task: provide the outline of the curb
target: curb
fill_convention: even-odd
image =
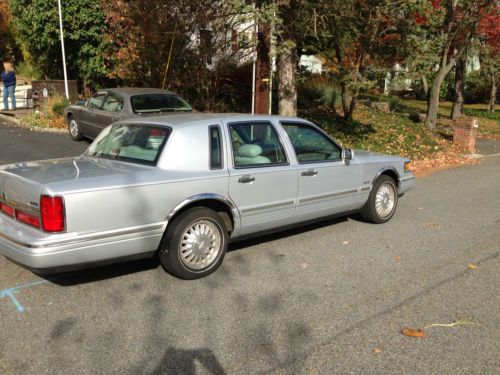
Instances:
[[[13,116],[6,115],[4,114],[0,114],[0,119],[4,120],[14,125],[21,126],[20,121],[20,120]]]
[[[24,126],[19,119],[16,118],[11,116],[0,114],[0,119],[4,120],[14,126],[17,127],[32,131],[41,132],[45,132],[63,134],[67,134],[68,130],[64,128],[52,128],[32,127]]]

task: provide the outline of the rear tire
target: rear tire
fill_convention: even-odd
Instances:
[[[382,175],[375,182],[369,196],[368,200],[363,208],[362,207],[361,214],[364,219],[370,222],[378,224],[384,223],[390,220],[396,211],[398,200],[398,193],[396,183],[390,176]]]
[[[195,207],[185,211],[168,224],[167,229],[159,249],[159,260],[166,271],[174,276],[183,279],[197,279],[208,275],[216,270],[222,262],[226,252],[229,238],[226,226],[222,218],[213,210],[203,207]]]
[[[79,129],[79,127],[77,121],[72,117],[74,116],[71,116],[67,119],[69,120],[68,127],[69,134],[72,140],[77,141],[83,140],[83,136]]]

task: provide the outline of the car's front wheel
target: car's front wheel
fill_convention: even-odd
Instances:
[[[390,176],[383,175],[378,178],[374,184],[368,200],[361,211],[362,216],[368,221],[379,224],[389,221],[395,213],[398,201],[398,195],[396,183]]]
[[[69,120],[68,128],[70,137],[75,141],[78,141],[83,139],[83,136],[81,132],[80,131],[77,121],[72,117],[70,117]]]
[[[227,249],[228,239],[228,231],[224,222],[217,212],[204,207],[194,207],[182,213],[169,224],[159,249],[159,259],[166,271],[175,276],[184,279],[195,279],[203,277],[215,271],[221,264]]]

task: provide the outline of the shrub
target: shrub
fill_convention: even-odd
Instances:
[[[57,100],[55,98],[51,108],[54,115],[55,114],[61,116],[63,116],[65,108],[69,106],[69,101],[65,98]]]

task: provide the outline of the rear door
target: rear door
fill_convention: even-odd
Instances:
[[[352,210],[357,205],[360,195],[361,172],[360,167],[356,162],[342,160],[342,149],[318,128],[308,123],[296,122],[281,122],[293,146],[299,164],[298,173],[298,200],[295,214],[300,221]]]
[[[251,233],[276,227],[290,223],[294,214],[298,185],[296,168],[290,165],[290,161],[279,135],[271,121],[245,121],[225,124],[230,137],[230,159],[229,171],[230,175],[229,192],[230,197],[240,210],[241,220],[241,234]]]
[[[92,95],[90,99],[88,100],[86,108],[80,112],[79,123],[80,131],[87,136],[94,138],[99,134],[100,130],[98,131],[95,124],[97,115],[99,110],[101,109],[107,94],[107,91],[99,91]]]
[[[95,110],[94,122],[93,123],[94,128],[93,130],[95,135],[93,136],[95,137],[106,127],[114,122],[121,120],[124,116],[122,115],[123,109],[123,98],[119,94],[112,92],[108,92],[104,100],[101,108]]]

